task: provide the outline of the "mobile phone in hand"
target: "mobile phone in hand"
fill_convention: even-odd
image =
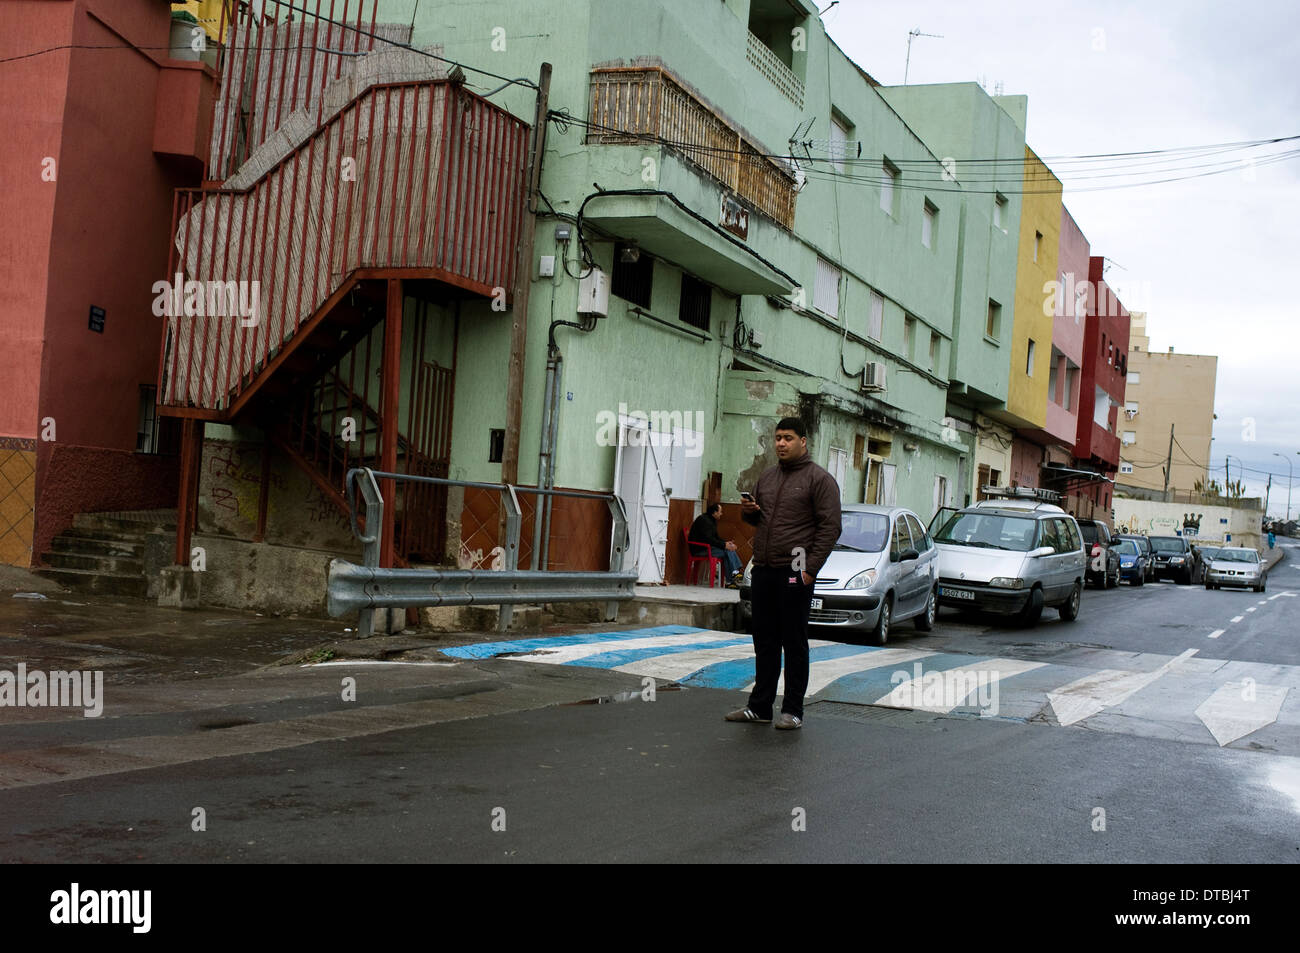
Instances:
[[[750,493],[746,491],[741,491],[740,495],[743,500],[750,502],[756,502],[754,496]]]

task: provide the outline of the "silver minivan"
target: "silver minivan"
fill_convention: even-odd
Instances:
[[[1071,621],[1078,617],[1087,562],[1081,534],[1075,519],[1053,504],[998,500],[988,500],[952,513],[932,534],[939,553],[939,605],[995,612],[1014,616],[1022,624],[1031,625],[1038,620],[1044,606],[1057,607],[1062,620]]]
[[[886,644],[893,623],[913,619],[916,630],[926,633],[933,628],[937,605],[938,554],[935,545],[918,516],[906,508],[864,504],[846,504],[841,507],[842,532],[834,548],[816,578],[809,621],[809,636],[835,640],[847,635],[864,636],[873,646]],[[750,584],[751,563],[745,571],[740,593],[742,618],[752,615]]]

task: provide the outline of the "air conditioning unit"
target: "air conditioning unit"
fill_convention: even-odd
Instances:
[[[869,362],[863,370],[861,388],[862,392],[883,392],[886,388],[886,365],[876,362]]]
[[[592,267],[590,271],[580,279],[577,313],[583,315],[593,315],[597,317],[607,317],[610,289],[609,277],[600,268]]]

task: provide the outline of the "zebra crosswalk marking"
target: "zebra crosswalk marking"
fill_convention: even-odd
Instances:
[[[1258,732],[1261,742],[1300,755],[1300,710],[1292,703],[1300,694],[1300,666],[1194,659],[1195,648],[1175,657],[1147,656],[1133,664],[1158,666],[1148,671],[1114,668],[1088,672],[1071,662],[1043,662],[904,647],[877,648],[814,639],[810,643],[810,674],[805,703],[830,702],[921,709],[943,713],[985,703],[981,687],[995,677],[998,690],[995,713],[1000,719],[1068,726],[1098,716],[1089,725],[1099,730],[1165,736],[1173,729],[1183,739],[1230,745]],[[470,659],[505,656],[511,661],[598,667],[632,675],[733,692],[752,689],[755,659],[751,640],[747,635],[681,626],[484,643],[443,650],[452,657]],[[1256,684],[1257,702],[1240,697],[1246,679]],[[934,675],[944,675],[942,697],[933,694]],[[976,693],[954,698],[974,679]]]
[[[844,676],[893,665],[909,663],[915,660],[937,655],[932,651],[894,648],[882,649],[863,648],[856,652],[837,658],[810,661],[809,684],[804,697],[810,697]],[[778,679],[777,694],[784,694],[784,674]],[[755,684],[751,681],[744,690],[752,691]]]
[[[694,646],[709,643],[726,643],[733,645],[743,641],[748,644],[748,638],[742,635],[705,630],[699,632],[592,643],[559,647],[554,649],[536,648],[529,660],[545,664],[568,664],[595,656],[610,653],[635,652],[639,650],[660,649],[665,653],[678,651],[685,646]]]
[[[946,682],[959,684],[962,676],[971,676],[965,680],[965,684],[974,684],[981,678],[990,683],[1029,671],[1044,667],[1045,663],[1001,658],[992,658],[979,662],[948,669],[942,673]],[[925,702],[924,682],[926,677],[924,673],[921,678],[913,678],[900,683],[889,693],[875,700],[873,704],[889,707],[903,707],[921,710],[946,713],[961,705],[975,690],[960,697],[950,697],[937,704]]]
[[[738,660],[753,656],[752,641],[737,645],[697,650],[665,655],[617,666],[613,670],[625,673],[651,677],[665,681],[681,681],[713,664]]]

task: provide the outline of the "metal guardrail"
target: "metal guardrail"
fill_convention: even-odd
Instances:
[[[352,533],[365,547],[362,567],[338,558],[329,564],[327,613],[334,618],[359,610],[359,637],[373,635],[375,609],[475,605],[499,605],[498,632],[508,630],[514,604],[592,601],[606,602],[606,620],[616,619],[618,602],[634,598],[637,571],[622,569],[627,545],[626,517],[620,500],[615,495],[541,489],[376,471],[367,467],[348,470],[345,483]],[[379,567],[384,502],[378,484],[378,479],[500,490],[506,510],[506,537],[502,570],[476,570],[425,568],[399,569]],[[517,496],[520,491],[542,495],[600,499],[609,505],[613,519],[611,566],[608,572],[518,570],[522,515]],[[360,492],[364,506],[365,534],[359,528],[354,489]]]

